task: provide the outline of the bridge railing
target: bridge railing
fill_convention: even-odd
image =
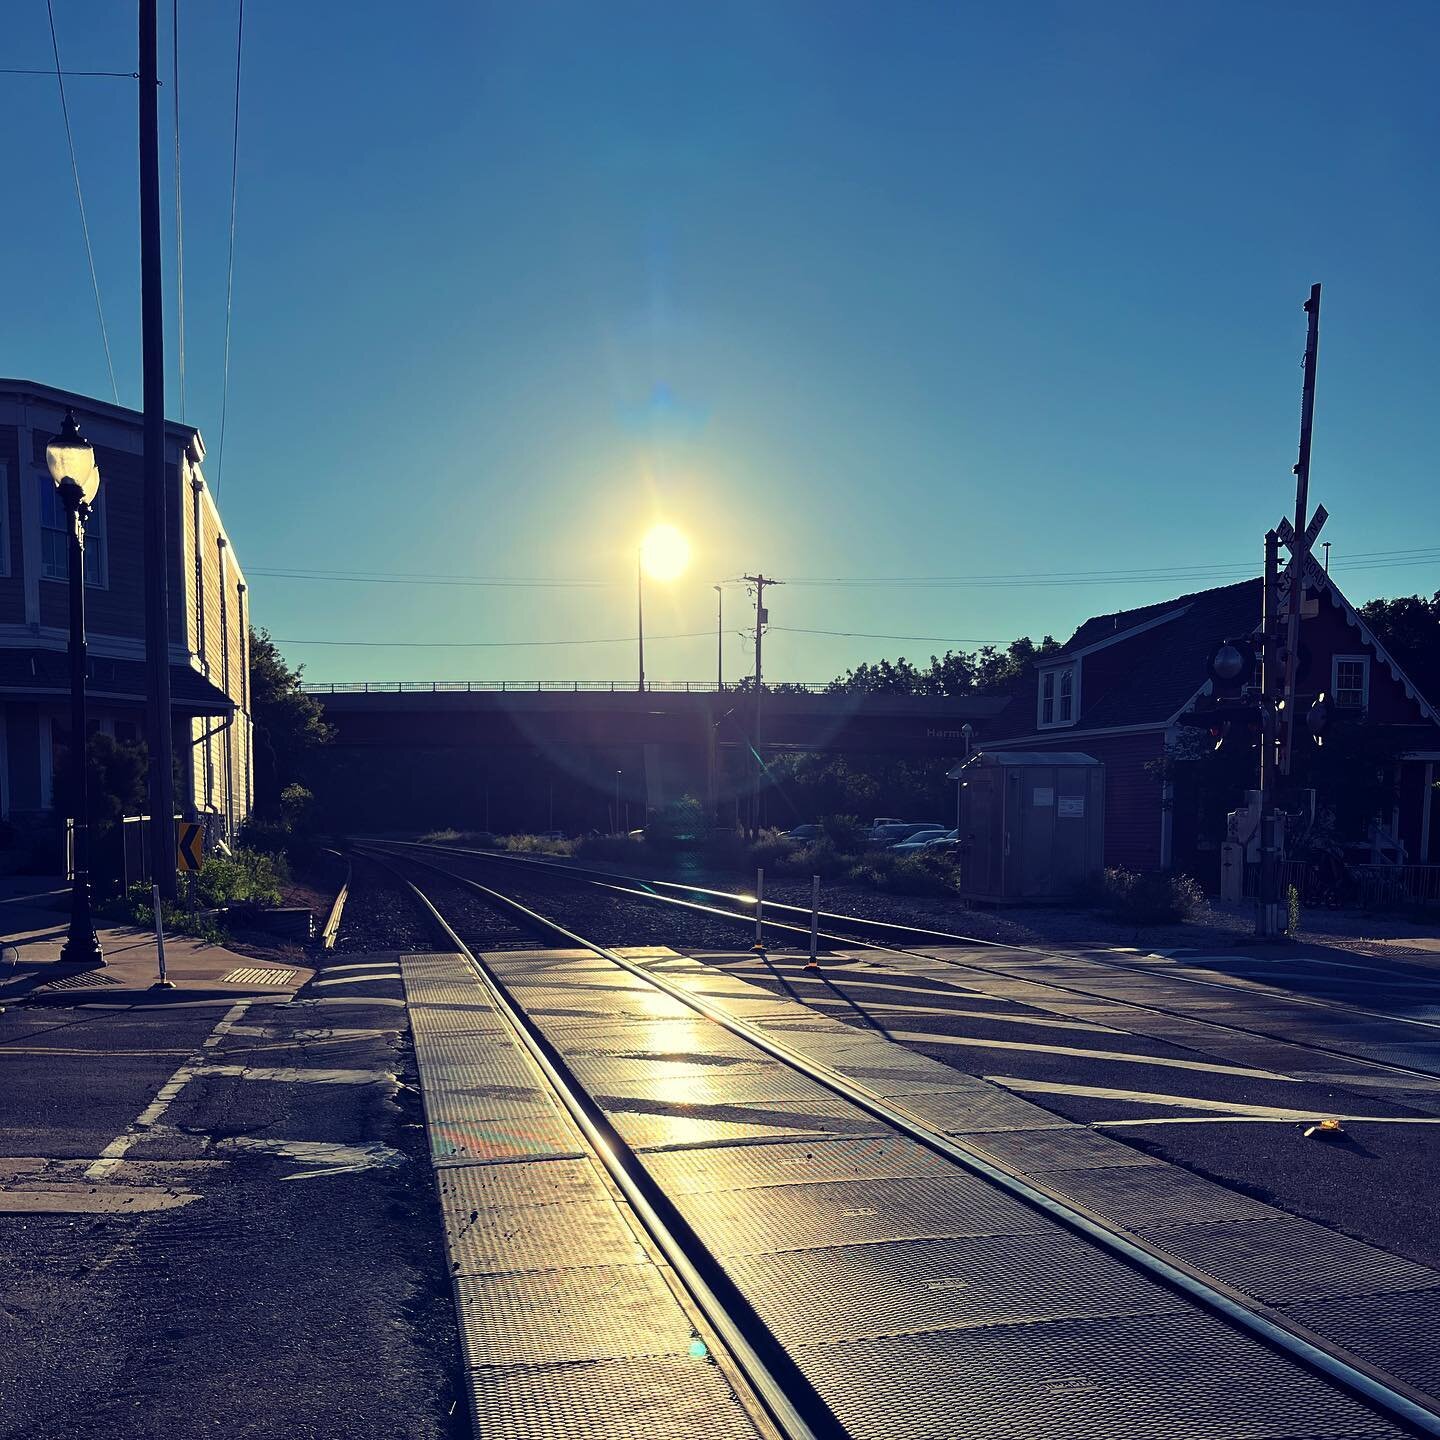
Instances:
[[[329,682],[306,682],[303,687],[307,693],[320,694],[427,692],[432,693],[551,693],[638,693],[635,681],[515,681],[493,680],[460,681],[452,680],[398,680],[394,681]],[[717,693],[714,682],[688,681],[647,681],[644,688],[646,693]],[[785,682],[788,689],[801,688],[810,693],[825,693],[828,682]],[[733,686],[725,686],[727,692],[738,689]]]

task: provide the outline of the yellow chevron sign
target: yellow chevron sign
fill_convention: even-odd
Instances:
[[[203,844],[204,826],[198,823],[181,821],[176,821],[177,845],[177,869],[182,871],[197,872],[201,869],[203,857]]]

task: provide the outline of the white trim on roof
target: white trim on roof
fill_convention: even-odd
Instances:
[[[1326,586],[1333,607],[1343,610],[1347,622],[1358,631],[1362,639],[1374,652],[1376,657],[1395,681],[1401,685],[1407,698],[1417,703],[1424,716],[1434,723],[1440,724],[1440,715],[1383,647],[1356,610],[1339,590],[1332,579],[1326,576]]]
[[[1035,662],[1037,669],[1063,664],[1088,655],[1172,621],[1184,615],[1194,605],[1192,600],[1174,609],[1123,630],[1119,630],[1101,640],[1074,650],[1064,650],[1060,653],[1042,658],[1037,658]],[[1103,617],[1090,617],[1084,624]]]

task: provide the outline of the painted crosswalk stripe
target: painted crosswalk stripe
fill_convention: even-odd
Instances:
[[[1290,1076],[1268,1071],[1206,1062],[1049,1044],[914,1032],[890,1031],[890,1039],[902,1042],[962,1047],[988,1048],[1066,1056],[1101,1062],[1126,1063],[1288,1083],[1298,1083]]]
[[[1314,1119],[1316,1112],[1238,1102],[1232,1102],[1114,1088],[1032,1080],[1016,1077],[991,1075],[984,1077],[988,1082],[1018,1093],[1051,1095],[1116,1101],[1222,1113],[1237,1116],[1245,1115],[1280,1120],[1297,1120]]]

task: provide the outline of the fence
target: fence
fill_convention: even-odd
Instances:
[[[314,682],[304,684],[305,691],[315,694],[426,692],[436,693],[639,693],[636,681],[514,681],[492,680],[463,681],[441,680],[433,681],[399,680],[394,681],[336,682]],[[716,684],[708,681],[647,681],[643,689],[647,693],[717,693]],[[830,682],[782,682],[787,691],[803,690],[809,693],[826,693]],[[744,693],[738,686],[725,685],[724,692]]]
[[[1440,904],[1440,865],[1345,865],[1322,866],[1311,862],[1286,860],[1279,862],[1279,889],[1283,898],[1292,886],[1297,890],[1302,905],[1331,905],[1370,909],[1379,909],[1401,904]],[[1243,892],[1247,898],[1259,898],[1259,865],[1250,863],[1246,868]]]

